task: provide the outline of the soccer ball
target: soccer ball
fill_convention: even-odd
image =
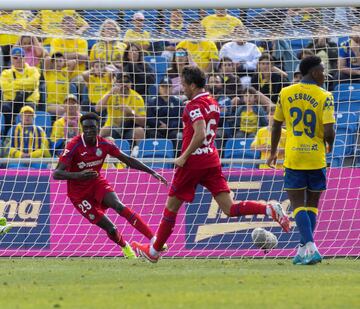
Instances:
[[[252,232],[251,237],[252,235],[253,244],[254,242],[255,246],[266,251],[267,252],[272,249],[277,247],[278,243],[278,240],[276,236],[272,233],[262,228],[255,228]]]

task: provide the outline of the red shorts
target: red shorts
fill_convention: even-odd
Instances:
[[[108,192],[114,192],[114,190],[109,184],[106,179],[102,178],[98,178],[89,186],[88,186],[86,190],[82,189],[78,194],[69,196],[69,198],[73,204],[76,209],[86,218],[93,224],[97,224],[104,215],[105,210],[109,207],[103,203],[103,199]]]
[[[205,187],[215,196],[222,192],[230,192],[227,182],[222,172],[221,166],[209,168],[203,169],[195,169],[177,168],[174,177],[168,196],[174,196],[183,201],[188,202],[192,202],[194,198],[197,185],[199,184]]]

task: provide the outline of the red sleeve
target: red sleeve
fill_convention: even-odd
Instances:
[[[66,165],[69,165],[70,161],[71,162],[76,150],[76,149],[80,143],[75,140],[71,140],[66,146],[64,150],[60,156],[59,161],[60,162]]]
[[[202,113],[200,106],[195,104],[192,104],[185,107],[185,111],[189,117],[191,124],[199,120],[203,120],[205,119],[203,114]]]
[[[121,153],[120,149],[113,143],[112,142],[108,142],[108,154],[112,156],[113,157],[119,157],[117,156],[121,155]]]

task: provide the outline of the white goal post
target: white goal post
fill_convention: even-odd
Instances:
[[[282,157],[276,170],[268,169],[264,165],[269,149],[269,130],[263,140],[256,134],[262,129],[270,129],[272,111],[281,88],[298,81],[300,58],[307,54],[317,54],[326,65],[326,88],[334,94],[336,109],[336,139],[333,153],[327,156],[328,189],[322,197],[315,239],[322,254],[327,257],[360,257],[360,141],[358,137],[360,113],[360,84],[355,78],[342,76],[340,66],[360,65],[351,54],[352,38],[360,35],[360,1],[336,0],[271,1],[259,0],[190,1],[158,0],[66,0],[58,1],[30,0],[13,0],[2,3],[0,9],[0,74],[1,106],[11,103],[34,103],[34,125],[40,127],[46,141],[42,155],[35,154],[35,132],[26,133],[25,113],[2,111],[0,121],[0,217],[4,217],[14,226],[10,233],[0,236],[0,257],[66,257],[73,256],[96,257],[121,257],[119,248],[107,238],[105,233],[90,223],[74,208],[67,196],[66,182],[52,180],[52,171],[64,146],[74,132],[81,133],[76,117],[89,110],[95,110],[102,116],[102,126],[117,127],[110,133],[120,149],[154,168],[170,182],[174,174],[173,160],[180,152],[182,125],[180,115],[187,101],[180,84],[179,72],[184,64],[197,65],[207,71],[207,89],[220,103],[222,110],[222,122],[216,141],[233,200],[255,200],[272,203],[279,202],[292,219],[291,233],[284,233],[275,222],[263,215],[228,218],[217,207],[215,200],[206,189],[198,186],[194,200],[180,210],[175,230],[168,243],[170,247],[167,257],[216,258],[287,258],[294,255],[299,238],[289,199],[284,191]],[[110,158],[102,171],[124,204],[140,214],[155,233],[161,219],[168,189],[146,174],[127,168]],[[118,83],[126,85],[139,95],[140,105],[130,105],[132,115],[138,114],[140,121],[131,120],[128,128],[124,114],[116,114],[116,103],[102,100]],[[278,237],[278,247],[265,254],[253,244],[250,233],[256,228],[266,228]],[[120,217],[109,209],[108,214],[126,240],[148,241]],[[219,22],[208,29],[200,22],[214,14],[219,5],[231,15],[234,26]],[[19,57],[28,62],[34,76],[33,85],[27,80],[20,87],[21,69],[14,73],[14,60]],[[126,36],[138,18],[144,22],[143,37]],[[246,50],[227,53],[224,44],[233,42],[248,46]],[[176,8],[183,21],[173,28],[169,26]],[[172,120],[177,120],[172,138],[168,133],[162,136],[164,126],[168,129]],[[77,100],[79,110],[70,114],[71,98]],[[62,137],[57,139],[54,122],[59,120]],[[210,30],[227,34],[213,38]],[[134,131],[140,128],[143,136],[135,138]],[[118,94],[124,102],[127,96],[117,88]],[[158,111],[165,105],[168,110],[165,116]],[[109,36],[104,30],[106,23],[111,28]],[[129,137],[123,132],[128,129],[133,134]],[[176,105],[179,111],[168,111]],[[173,101],[166,101],[170,93]],[[68,32],[69,23],[74,28]],[[152,128],[154,135],[148,135]]]
[[[245,0],[241,1],[235,0],[223,0],[220,4],[218,0],[208,0],[199,2],[188,0],[184,0],[180,2],[175,0],[151,0],[153,1],[143,0],[134,1],[130,0],[122,0],[121,3],[111,0],[105,0],[101,1],[101,8],[99,8],[99,2],[96,0],[68,0],[58,1],[32,0],[30,1],[14,0],[10,2],[5,2],[1,4],[1,9],[77,9],[82,10],[91,9],[124,9],[134,9],[139,10],[156,8],[157,9],[198,9],[219,8],[221,4],[221,8],[276,8],[323,7],[338,7],[355,6],[360,5],[360,0],[303,0],[299,5],[299,2],[294,0],[285,2],[281,0],[273,0],[269,1],[263,0]]]

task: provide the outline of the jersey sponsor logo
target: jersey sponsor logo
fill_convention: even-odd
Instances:
[[[327,97],[324,105],[324,109],[330,110],[331,109],[334,107],[334,100],[332,96],[331,97]]]
[[[65,149],[63,152],[62,156],[65,157],[70,151],[71,150]]]
[[[306,153],[310,152],[312,150],[317,150],[317,147],[316,149],[312,149],[315,148],[314,145],[304,144],[300,144],[300,146],[296,147],[295,146],[291,148],[292,151]]]
[[[318,148],[318,144],[314,144],[311,146],[311,150],[314,151],[318,151],[319,149]]]
[[[103,159],[89,162],[86,163],[82,161],[78,163],[77,164],[79,169],[84,169],[86,167],[93,167],[97,165],[99,165],[103,163]]]
[[[196,108],[198,109],[191,110],[189,113],[189,115],[192,121],[193,121],[198,118],[202,117],[202,112],[201,114],[200,108]]]
[[[281,227],[277,223],[267,216],[263,215],[249,215],[236,218],[228,218],[219,208],[215,200],[207,190],[199,186],[193,202],[186,207],[186,249],[193,249],[217,250],[242,249],[248,249],[252,247],[251,231],[255,228],[271,228],[271,231],[279,238],[279,246],[296,247],[296,242],[289,242],[288,240],[294,237],[293,233],[296,224],[291,217],[292,229],[290,233],[283,233]],[[283,176],[280,175],[275,177],[275,182],[273,176],[254,176],[238,175],[231,177],[228,183],[231,192],[231,196],[235,201],[248,200],[256,200],[266,203],[274,203],[279,202],[285,211],[289,212],[290,206],[290,202],[283,191]],[[199,213],[199,205],[201,205],[201,213]],[[219,239],[222,240],[219,246]]]
[[[197,148],[196,151],[193,152],[192,155],[197,155],[210,154],[214,152],[213,148],[209,147],[211,146],[207,146],[202,148]]]
[[[96,153],[97,156],[100,157],[101,157],[103,153],[101,149],[99,148],[97,148]]]

